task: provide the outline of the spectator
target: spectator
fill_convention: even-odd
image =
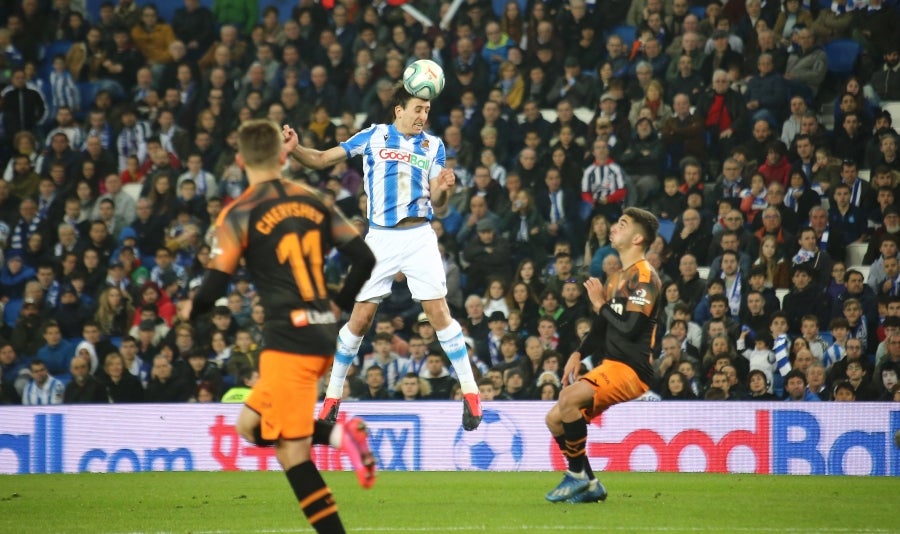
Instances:
[[[71,360],[70,368],[71,372],[71,381],[66,385],[63,396],[63,403],[67,404],[102,403],[109,403],[106,390],[103,384],[89,372],[90,362],[85,359],[80,357],[76,357]]]
[[[2,123],[6,136],[11,138],[15,133],[22,131],[34,131],[46,113],[46,106],[44,99],[38,91],[26,85],[26,78],[24,70],[17,68],[12,71],[9,85],[2,93],[2,108],[3,116]]]
[[[781,74],[775,70],[774,59],[771,54],[765,53],[759,56],[757,67],[758,75],[752,77],[748,83],[747,92],[744,96],[747,101],[747,108],[752,114],[754,120],[762,118],[774,124],[782,122],[785,112],[784,105],[788,97],[788,89],[787,84]]]
[[[711,236],[708,232],[701,227],[701,218],[699,212],[693,209],[687,209],[681,217],[681,228],[676,227],[676,232],[673,236],[670,245],[673,251],[676,256],[682,256],[685,254],[691,254],[696,260],[697,264],[702,264],[704,265],[708,263],[708,248]]]
[[[437,353],[431,352],[426,356],[424,374],[420,375],[428,382],[431,387],[431,396],[428,398],[439,400],[446,400],[450,398],[450,392],[453,386],[456,382],[449,372],[443,364],[443,357]]]
[[[142,402],[144,395],[144,391],[140,381],[126,366],[126,362],[121,354],[113,352],[107,355],[104,361],[103,374],[101,380],[105,385],[106,393],[110,402],[116,404]],[[133,339],[129,342],[133,347]]]
[[[860,302],[854,299],[848,299],[844,301],[843,317],[846,318],[849,324],[849,334],[851,338],[860,340],[864,354],[868,354],[875,349],[877,342],[877,329],[869,326],[862,314],[863,310]],[[867,367],[867,371],[871,371],[871,367]]]
[[[694,369],[699,369],[700,361],[684,351],[676,336],[667,333],[662,339],[660,356],[654,362],[654,373],[657,379],[662,380],[667,376],[679,369],[681,363],[686,362],[690,364]]]
[[[705,130],[703,124],[703,118],[690,111],[691,100],[689,96],[684,94],[676,94],[673,100],[673,110],[674,114],[663,122],[661,128],[661,137],[666,146],[666,151],[673,165],[687,155],[702,161],[706,156],[706,145]]]
[[[728,75],[725,70],[719,69],[712,74],[712,86],[699,98],[696,112],[704,121],[708,134],[711,138],[710,146],[714,148],[717,155],[727,155],[731,149],[739,143],[747,118],[746,107],[740,94],[730,88],[728,81]]]
[[[176,9],[172,21],[172,28],[176,37],[185,43],[190,58],[197,61],[209,48],[215,39],[215,29],[216,21],[212,12],[206,7],[201,4],[199,0],[185,0],[183,8]]]
[[[815,46],[816,40],[814,33],[810,28],[803,28],[798,30],[796,35],[798,44],[788,58],[786,70],[784,77],[788,80],[793,94],[802,94],[809,102],[817,94],[826,74],[828,61],[824,50]]]
[[[854,16],[853,9],[848,4],[847,0],[835,0],[832,4],[830,9],[821,9],[818,14],[811,28],[813,33],[818,41],[825,43],[840,38],[849,38],[851,33],[851,27],[854,21]]]
[[[148,64],[152,67],[156,76],[161,74],[163,66],[172,59],[168,51],[169,46],[176,38],[171,26],[159,19],[155,5],[150,4],[141,7],[140,23],[133,26],[131,30],[131,37],[136,47],[147,60]]]
[[[821,399],[815,394],[809,391],[807,387],[808,383],[806,375],[801,371],[796,369],[789,372],[785,377],[785,390],[787,394],[786,401],[820,401]]]
[[[22,404],[27,406],[50,405],[62,404],[65,390],[64,384],[56,378],[50,375],[44,362],[38,359],[33,359],[28,367],[31,375],[31,380],[25,387],[22,394]]]
[[[713,31],[706,48],[707,55],[702,64],[701,71],[702,78],[705,83],[714,82],[714,75],[716,70],[721,70],[726,71],[733,65],[739,65],[743,62],[740,54],[742,50],[735,50],[735,45],[739,44],[740,39],[733,39],[737,36],[731,36],[727,30],[718,29]]]
[[[792,336],[799,336],[801,332],[801,318],[805,315],[815,315],[819,320],[819,324],[824,324],[828,319],[828,308],[827,295],[822,292],[822,286],[814,279],[815,271],[810,262],[803,262],[792,266],[792,273],[793,289],[783,299],[783,309],[790,319],[790,326],[789,331]]]
[[[192,394],[192,386],[180,376],[173,374],[173,368],[171,362],[165,355],[159,354],[153,358],[153,363],[149,382],[146,389],[145,398],[147,402],[163,403],[180,402],[186,402]]]
[[[192,350],[183,355],[181,370],[187,377],[187,379],[193,386],[199,390],[206,386],[207,391],[211,394],[213,402],[217,402],[221,396],[224,389],[223,379],[220,371],[217,365],[213,362],[207,359],[205,353],[196,350]]]
[[[881,69],[875,72],[870,79],[870,84],[874,91],[883,101],[895,100],[900,100],[900,47],[895,43],[893,44],[887,44],[883,56],[884,63]],[[890,24],[890,17],[883,17],[884,24]],[[896,35],[897,24],[894,19],[894,35]],[[890,43],[892,39],[888,38],[884,43]],[[879,42],[873,41],[875,46],[879,46]],[[886,10],[892,10],[892,8],[883,8]],[[870,9],[875,6],[870,4]],[[874,1],[880,3],[880,0]]]
[[[839,402],[852,402],[856,400],[854,387],[846,380],[841,380],[833,386],[832,395],[832,400]]]
[[[872,401],[877,400],[878,395],[876,390],[872,386],[867,371],[859,360],[849,360],[846,365],[846,375],[847,380],[854,389],[854,396],[857,401]]]
[[[834,136],[832,152],[837,157],[844,160],[845,164],[849,162],[853,163],[855,168],[865,164],[865,149],[869,136],[865,131],[859,117],[858,113],[852,112],[843,115],[840,124],[836,125]]]

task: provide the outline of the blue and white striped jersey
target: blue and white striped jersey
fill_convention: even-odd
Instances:
[[[430,198],[430,180],[436,177],[445,165],[445,149],[442,140],[435,136],[425,133],[407,138],[392,125],[376,124],[359,132],[341,145],[350,157],[362,155],[364,165],[364,185],[368,200],[368,219],[370,223],[390,228],[406,217],[424,217],[430,220],[433,213]]]

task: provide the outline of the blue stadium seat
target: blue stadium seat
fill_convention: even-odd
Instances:
[[[697,19],[703,20],[706,15],[706,8],[703,6],[695,6],[689,8],[689,12],[693,14],[699,18]]]
[[[77,84],[81,100],[81,106],[83,110],[91,109],[90,108],[98,90],[98,85],[94,82],[83,82]]]
[[[861,44],[857,41],[850,39],[837,39],[825,44],[824,47],[828,60],[828,73],[842,78],[851,75],[854,71],[857,60],[862,50]]]
[[[67,40],[57,40],[45,45],[43,49],[43,64],[49,66],[52,64],[53,57],[57,55],[65,55],[71,47],[73,43]]]
[[[14,326],[20,314],[23,303],[22,297],[10,299],[3,309],[3,313],[2,317],[3,323],[11,327]]]
[[[609,35],[618,35],[622,40],[628,51],[630,51],[631,46],[636,37],[636,30],[635,26],[623,25],[615,26],[609,31]]]
[[[658,234],[663,237],[666,243],[670,242],[675,229],[675,222],[668,219],[659,219],[659,225]]]
[[[492,8],[494,12],[496,17],[501,18],[505,10],[505,6],[511,0],[492,0]],[[525,17],[526,9],[526,2],[522,0],[516,0],[519,5],[520,11]],[[436,24],[439,21],[435,21]]]

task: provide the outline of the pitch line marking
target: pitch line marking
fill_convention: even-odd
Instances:
[[[441,532],[498,532],[531,531],[591,532],[597,525],[489,525],[473,525],[471,526],[440,526]],[[832,527],[818,527],[813,529],[776,527],[728,527],[729,532],[736,532],[757,533],[761,532],[782,533],[845,533],[876,534],[894,532],[887,529],[867,529]],[[635,525],[631,526],[613,526],[605,525],[604,531],[629,532],[721,532],[721,527],[710,528],[694,527],[681,528],[677,527]],[[434,527],[357,527],[352,529],[353,532],[370,532],[374,533],[385,532],[434,532]],[[290,529],[261,529],[249,531],[258,534],[279,534],[293,532],[298,532],[296,528]],[[194,534],[234,534],[244,533],[248,531],[228,530],[210,530],[208,531],[194,531]]]

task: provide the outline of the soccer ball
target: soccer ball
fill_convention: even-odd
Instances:
[[[444,88],[445,80],[443,69],[435,61],[424,59],[420,59],[409,65],[405,70],[403,76],[404,87],[408,93],[416,97],[426,100],[430,100],[438,96]]]
[[[524,457],[524,437],[513,420],[497,411],[491,410],[484,410],[481,424],[476,431],[466,432],[461,426],[455,437],[453,453],[456,470],[517,470]]]

